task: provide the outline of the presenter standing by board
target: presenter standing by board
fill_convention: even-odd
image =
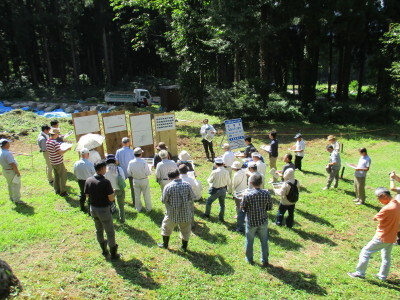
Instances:
[[[206,154],[207,160],[213,162],[215,157],[215,154],[213,148],[213,144],[212,140],[214,137],[216,133],[216,131],[212,125],[208,124],[208,119],[204,119],[203,121],[203,125],[200,130],[200,133],[202,137],[202,141],[204,148]],[[210,152],[211,154],[211,160],[210,157]]]

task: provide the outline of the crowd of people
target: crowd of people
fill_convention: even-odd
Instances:
[[[175,227],[179,227],[183,251],[187,250],[192,230],[195,225],[194,214],[194,202],[202,199],[202,186],[200,181],[196,179],[194,164],[188,151],[184,150],[179,153],[178,160],[174,160],[165,143],[161,142],[156,146],[157,151],[150,166],[143,158],[143,150],[139,147],[132,149],[130,138],[124,137],[121,142],[121,147],[115,154],[108,154],[103,160],[94,149],[83,148],[79,152],[81,157],[74,165],[74,171],[80,191],[80,209],[92,216],[95,225],[97,239],[104,257],[114,259],[120,258],[116,241],[112,214],[118,211],[118,219],[121,224],[125,223],[125,202],[130,200],[138,212],[151,212],[153,206],[151,197],[149,181],[153,169],[162,194],[161,201],[165,205],[166,213],[161,225],[161,248],[169,248],[169,239]],[[236,231],[246,235],[246,260],[253,265],[253,247],[255,236],[259,237],[261,244],[261,261],[263,266],[268,267],[269,263],[268,232],[268,211],[272,210],[273,205],[271,194],[266,187],[266,176],[271,175],[270,183],[280,202],[274,224],[293,228],[296,204],[300,196],[301,184],[296,178],[295,173],[303,170],[302,161],[305,151],[305,142],[300,132],[293,137],[297,141],[289,150],[294,152],[294,164],[292,153],[285,153],[282,159],[284,164],[281,170],[277,170],[278,151],[279,147],[276,130],[269,133],[270,145],[263,148],[268,156],[269,170],[265,159],[252,143],[251,136],[244,137],[246,146],[243,152],[233,153],[227,143],[222,146],[224,152],[221,157],[216,158],[212,140],[217,131],[205,119],[200,131],[207,161],[214,162],[213,168],[207,180],[209,197],[205,200],[205,210],[202,216],[205,220],[211,217],[213,203],[218,199],[219,207],[218,220],[225,223],[225,199],[228,194],[232,194],[236,207]],[[389,271],[391,249],[398,236],[400,221],[400,202],[391,196],[388,189],[378,188],[375,194],[384,207],[374,218],[379,222],[377,232],[372,241],[362,250],[356,272],[347,274],[352,277],[364,277],[370,256],[377,251],[382,251],[382,266],[377,278],[386,280]],[[70,150],[61,148],[63,138],[56,122],[51,126],[43,125],[37,140],[39,148],[46,162],[46,176],[55,193],[63,197],[68,196],[66,185],[67,173],[64,163],[64,153]],[[20,174],[17,163],[9,150],[10,140],[0,139],[0,161],[8,186],[10,200],[17,204],[23,204],[20,193]],[[371,161],[365,148],[359,148],[360,158],[357,164],[349,164],[355,171],[354,178],[355,202],[358,206],[365,204],[365,179],[371,165]],[[329,135],[326,150],[329,154],[329,161],[326,166],[328,177],[324,190],[338,187],[341,166],[340,145],[334,136]],[[390,175],[391,191],[400,192],[394,185],[400,178],[393,171]],[[126,179],[128,179],[131,199],[127,200],[125,195]],[[87,198],[89,205],[86,209]]]

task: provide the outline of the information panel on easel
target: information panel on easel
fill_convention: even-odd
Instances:
[[[144,152],[142,157],[154,157],[154,146],[153,135],[152,122],[151,113],[143,113],[137,113],[129,115],[129,121],[131,130],[132,142],[133,148],[137,147],[141,147]]]
[[[154,115],[154,119],[156,136],[156,142],[163,142],[169,147],[168,149],[172,156],[177,156],[177,142],[175,122],[175,114],[171,113],[164,113],[162,114],[158,114]]]
[[[105,136],[106,145],[108,154],[115,154],[118,149],[122,147],[121,141],[123,137],[128,137],[128,133],[126,121],[125,111],[116,111],[118,112],[103,113],[102,116],[103,121],[103,125]]]
[[[78,142],[81,136],[90,133],[101,134],[99,119],[97,111],[86,111],[72,114],[72,119],[74,127],[76,140]],[[104,158],[104,150],[103,145],[94,149],[99,153],[102,158]]]

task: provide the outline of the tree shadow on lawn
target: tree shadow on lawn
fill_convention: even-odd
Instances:
[[[197,222],[195,228],[193,229],[193,233],[197,236],[206,241],[210,243],[217,244],[227,244],[227,239],[226,235],[219,233],[212,234],[210,233],[210,229],[205,223],[201,223]]]
[[[296,233],[302,238],[306,240],[310,240],[316,243],[323,244],[327,244],[331,246],[337,246],[337,244],[331,240],[316,233],[312,233],[306,232],[300,229],[294,228],[291,229],[291,230]]]
[[[303,272],[298,272],[286,270],[284,268],[276,266],[270,266],[265,270],[270,274],[278,279],[284,283],[291,286],[297,290],[302,290],[308,293],[312,294],[321,295],[321,296],[328,295],[326,289],[317,284],[317,279],[316,275],[312,274],[308,274]]]
[[[156,241],[154,240],[150,234],[143,230],[137,229],[133,227],[128,225],[125,222],[125,224],[119,227],[118,229],[123,231],[133,240],[137,243],[141,244],[148,247],[154,247],[155,244],[156,246]]]
[[[186,252],[174,250],[170,250],[170,252],[174,253],[190,261],[194,267],[201,270],[206,273],[213,275],[230,275],[235,272],[232,266],[227,263],[221,255],[212,255],[199,252],[196,252],[189,250]]]
[[[328,221],[322,218],[315,215],[309,213],[300,209],[296,208],[295,211],[296,213],[309,220],[310,221],[331,227],[333,227],[335,226]]]
[[[291,250],[294,251],[298,250],[303,247],[301,244],[294,242],[288,239],[286,239],[279,237],[279,233],[277,230],[270,228],[268,228],[268,237],[269,241],[270,241],[276,245],[277,245],[287,250]]]
[[[14,210],[20,214],[27,215],[25,216],[30,216],[35,214],[34,207],[31,206],[27,204],[16,204],[16,206],[12,209]]]
[[[128,280],[133,284],[141,286],[143,288],[153,290],[160,288],[160,284],[154,280],[151,276],[151,270],[145,267],[141,261],[134,258],[126,262],[122,260],[118,261],[111,261],[111,263],[118,274],[122,276],[124,279]]]

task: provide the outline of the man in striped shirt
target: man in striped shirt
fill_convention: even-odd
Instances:
[[[53,127],[49,132],[50,137],[46,142],[46,148],[49,154],[49,158],[53,169],[54,177],[54,184],[53,186],[56,194],[58,194],[64,197],[69,195],[66,191],[67,171],[64,165],[63,154],[70,149],[65,150],[61,150],[60,145],[61,143],[57,141],[60,133],[59,129]]]

